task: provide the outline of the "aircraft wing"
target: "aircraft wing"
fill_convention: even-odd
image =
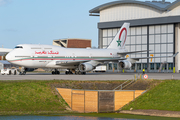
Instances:
[[[79,65],[81,63],[86,62],[91,60],[85,60],[87,61],[83,60],[84,61],[81,60],[79,61],[56,61],[56,65],[66,66]]]
[[[150,50],[144,50],[142,51],[138,51],[126,52],[118,52],[117,54],[124,56],[128,54],[136,53],[141,52],[146,52]]]
[[[107,59],[103,59],[95,60],[101,62],[106,61],[108,62],[113,61],[111,62],[116,61],[125,60],[129,59],[137,61],[140,59],[144,59],[153,58],[159,58],[170,57],[174,57],[180,52],[177,52],[177,53],[171,56],[164,56],[150,57],[152,56],[148,57],[144,57],[130,58],[115,58]]]
[[[133,58],[129,58],[134,60],[145,59],[154,58],[158,58],[171,57],[175,57],[179,52],[175,53],[174,55],[170,56],[163,56],[151,57],[145,57]]]
[[[77,66],[82,63],[87,62],[93,61],[98,62],[117,62],[123,60],[128,60],[132,62],[133,64],[135,61],[139,61],[139,59],[144,59],[153,58],[157,58],[170,57],[174,57],[180,52],[177,52],[177,53],[171,56],[164,56],[150,57],[144,57],[130,58],[114,58],[104,59],[100,59],[86,60],[82,60],[76,61],[78,60],[66,61],[56,61],[56,65],[67,66],[73,66],[71,65],[76,66],[77,64]]]
[[[94,61],[103,62],[118,62],[120,60],[126,60],[128,58],[113,58],[109,59],[98,59]]]
[[[94,64],[96,66],[98,64],[104,62],[102,63],[107,62],[118,62],[120,60],[125,60],[128,58],[112,58],[108,59],[98,59],[86,60],[82,60],[76,61],[78,60],[70,61],[56,61],[56,65],[65,66],[78,66],[79,64],[89,62],[90,64]]]

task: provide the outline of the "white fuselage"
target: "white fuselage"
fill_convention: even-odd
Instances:
[[[88,48],[84,49],[80,48],[64,48],[56,46],[50,45],[44,45],[26,44],[20,44],[22,45],[18,45],[18,47],[12,50],[6,57],[7,60],[12,63],[18,65],[30,68],[75,68],[75,66],[71,65],[56,65],[56,61],[61,61],[62,63],[80,61],[84,62],[85,61],[89,61],[101,59],[110,59],[120,57],[117,53],[118,52],[125,52],[128,50],[124,49],[118,49],[120,50],[114,49],[92,49]]]

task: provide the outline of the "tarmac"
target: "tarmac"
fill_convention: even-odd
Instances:
[[[108,81],[106,80],[131,80],[137,78],[135,79],[142,77],[140,78],[144,79],[142,73],[111,73],[107,72],[103,73],[88,73],[85,75],[65,75],[64,73],[59,75],[53,75],[50,73],[43,73],[27,72],[27,74],[25,75],[1,75],[0,73],[0,80],[79,80],[83,81],[92,80],[94,81],[99,80],[103,81],[102,80]],[[163,80],[173,79],[180,80],[180,74],[178,73],[145,73],[148,75],[148,79],[152,79]]]

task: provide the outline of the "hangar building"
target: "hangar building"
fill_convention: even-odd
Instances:
[[[160,1],[148,1],[124,0],[111,2],[99,6],[94,8],[89,11],[90,16],[100,16],[100,22],[98,23],[99,35],[99,48],[106,48],[116,34],[118,30],[124,22],[130,22],[130,27],[126,43],[126,48],[129,51],[152,50],[146,53],[138,53],[129,55],[129,57],[136,57],[159,56],[170,56],[174,54],[180,50],[180,0],[177,0],[172,3],[168,2],[164,0]],[[129,71],[129,72],[140,71],[145,68],[149,72],[156,72],[159,70],[161,63],[165,63],[163,68],[164,72],[173,72],[173,67],[175,67],[176,72],[180,73],[180,53],[174,58],[165,58],[145,59],[141,60],[133,65]],[[117,64],[113,63],[108,65],[108,70],[117,69]]]

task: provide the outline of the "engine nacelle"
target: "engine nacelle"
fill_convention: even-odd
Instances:
[[[124,69],[128,69],[131,68],[132,65],[130,61],[124,60],[119,62],[119,66]]]
[[[82,72],[88,72],[92,70],[93,70],[94,67],[90,64],[88,63],[81,63],[79,66],[79,70]]]

